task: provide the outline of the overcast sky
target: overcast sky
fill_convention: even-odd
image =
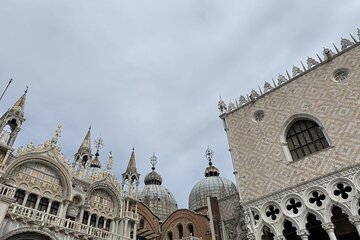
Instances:
[[[39,144],[52,137],[58,122],[63,125],[60,143],[65,155],[72,160],[89,126],[92,125],[92,139],[102,135],[106,146],[101,150],[101,159],[105,167],[108,151],[113,151],[115,161],[114,170],[119,178],[126,167],[133,145],[135,145],[136,159],[142,182],[144,177],[151,169],[149,157],[155,152],[158,158],[157,172],[163,176],[163,185],[173,192],[180,208],[188,207],[188,196],[194,184],[202,178],[207,164],[204,153],[208,145],[214,150],[214,165],[220,169],[221,175],[234,181],[232,165],[226,135],[218,115],[217,103],[220,95],[227,102],[247,93],[273,78],[306,60],[307,56],[316,57],[316,53],[322,54],[323,47],[331,47],[333,42],[339,47],[340,37],[349,38],[349,32],[357,38],[357,29],[360,25],[360,1],[305,0],[301,1],[279,0],[214,1],[210,0],[148,0],[144,1],[98,0],[0,0],[0,89],[1,93],[11,77],[14,81],[0,104],[1,113],[10,107],[25,90],[25,85],[29,86],[25,111],[26,119],[15,145]]]

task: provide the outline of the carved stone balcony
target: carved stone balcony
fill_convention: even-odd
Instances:
[[[12,187],[7,186],[2,184],[0,184],[0,199],[5,201],[8,202],[14,202],[14,197],[16,189]]]
[[[11,219],[16,220],[21,220],[22,222],[29,223],[45,227],[51,230],[56,232],[61,231],[67,234],[74,234],[77,238],[82,239],[96,239],[119,240],[129,240],[131,239],[110,232],[103,229],[101,229],[82,224],[68,219],[61,218],[57,216],[39,211],[34,209],[12,203],[14,204],[11,204],[7,214]]]
[[[135,221],[139,221],[140,220],[139,216],[140,215],[130,211],[128,211],[126,212],[125,213],[125,218],[128,218]]]

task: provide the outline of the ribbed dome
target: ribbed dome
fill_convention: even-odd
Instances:
[[[101,168],[101,163],[98,157],[99,157],[99,155],[98,150],[95,155],[95,158],[91,160],[90,165],[90,167],[97,168]]]
[[[144,181],[145,185],[153,184],[157,185],[161,185],[162,183],[162,178],[157,172],[153,171],[152,172],[146,175]]]
[[[146,175],[144,180],[145,186],[142,191],[140,195],[140,201],[149,207],[155,215],[159,217],[162,221],[166,219],[169,215],[177,209],[177,204],[175,199],[173,195],[166,188],[162,186],[162,178],[155,170],[155,166],[157,162],[157,158],[154,154],[150,159],[151,159],[152,168],[152,172]]]
[[[235,184],[229,180],[225,178],[219,176],[220,174],[219,170],[216,167],[212,165],[212,158],[213,152],[208,148],[205,155],[209,162],[209,166],[205,169],[205,178],[196,183],[192,189],[189,196],[189,209],[194,211],[207,206],[207,197],[213,197],[219,199],[225,198],[234,194],[238,194]]]
[[[146,205],[151,209],[154,214],[160,218],[160,220],[165,220],[170,214],[176,210],[177,210],[177,204],[174,196],[169,192],[170,191],[161,185],[149,184],[144,187],[140,195],[140,201]]]
[[[225,178],[218,176],[212,176],[204,178],[197,183],[195,185],[192,189],[189,196],[189,209],[193,211],[207,206],[207,197],[214,197],[220,199],[230,196],[236,193],[237,195],[237,190],[235,184],[229,180]]]

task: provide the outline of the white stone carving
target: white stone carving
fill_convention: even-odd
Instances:
[[[278,76],[278,85],[280,85],[286,82],[287,80],[285,76],[280,74]]]
[[[265,93],[271,90],[272,88],[273,90],[273,88],[270,83],[269,83],[265,81],[264,86],[264,91]]]
[[[340,41],[341,45],[341,49],[344,50],[349,47],[353,45],[354,43],[350,41],[351,40],[345,38],[341,38],[341,43]]]
[[[318,64],[320,63],[314,59],[310,57],[308,57],[307,60],[307,65],[308,69],[312,68],[312,67],[317,65]]]
[[[292,71],[292,77],[294,77],[302,73],[303,72],[299,67],[295,66],[293,66]]]

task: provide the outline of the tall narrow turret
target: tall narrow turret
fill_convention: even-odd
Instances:
[[[76,176],[80,176],[83,174],[88,163],[91,159],[92,158],[91,147],[91,128],[90,126],[80,147],[75,155],[75,156],[73,164],[74,172]]]
[[[123,188],[126,192],[127,190],[127,195],[130,197],[134,197],[136,198],[137,196],[139,181],[140,174],[137,172],[135,156],[134,148],[133,147],[132,151],[127,167],[126,171],[122,174],[123,186]]]
[[[0,119],[0,143],[11,148],[13,145],[19,131],[20,131],[22,123],[25,121],[24,114],[24,110],[27,91],[27,89],[24,93],[16,102]]]

